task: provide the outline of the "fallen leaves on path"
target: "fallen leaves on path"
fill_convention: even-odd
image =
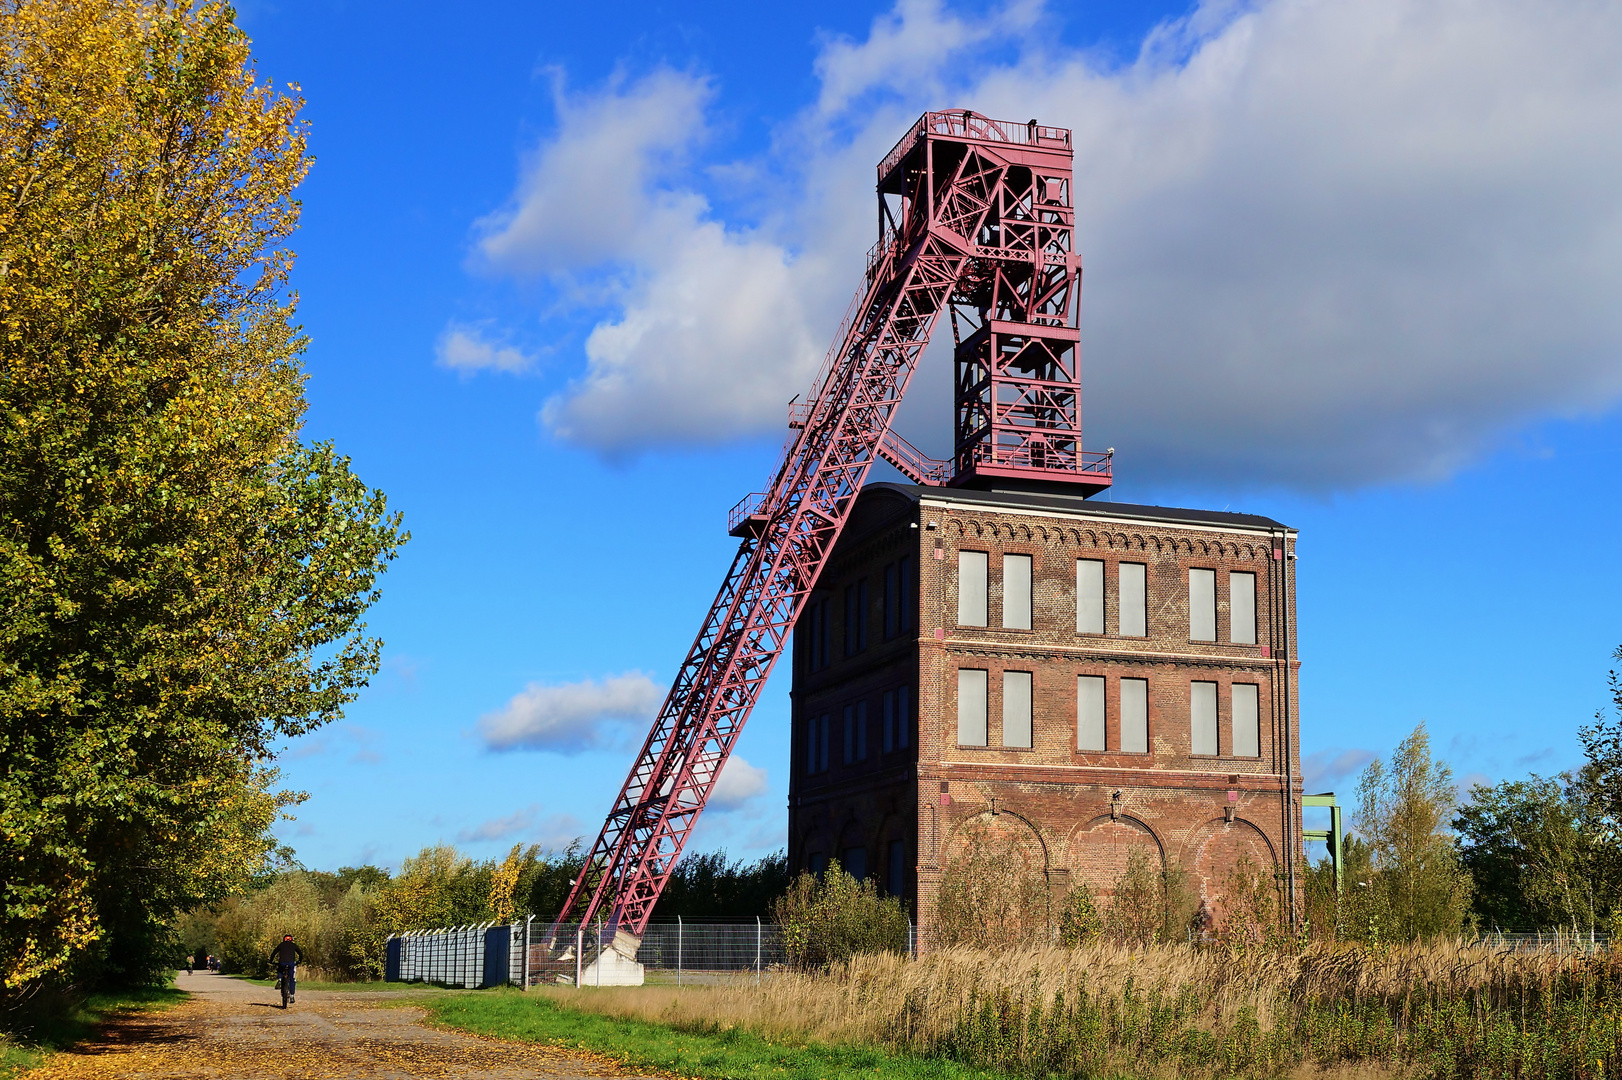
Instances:
[[[609,1059],[555,1047],[505,1042],[421,1025],[422,1011],[336,995],[310,994],[288,1011],[257,1001],[196,998],[163,1012],[129,1014],[108,1024],[97,1039],[73,1050],[52,1055],[28,1080],[96,1080],[113,1077],[143,1080],[544,1080],[625,1076]]]

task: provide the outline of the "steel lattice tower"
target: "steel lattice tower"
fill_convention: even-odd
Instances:
[[[1073,484],[1087,495],[1111,484],[1110,457],[1081,450],[1077,308],[1081,267],[1074,248],[1070,133],[1067,129],[996,121],[965,111],[925,113],[878,166],[880,239],[867,257],[866,274],[810,394],[789,412],[791,436],[768,491],[747,497],[733,510],[728,528],[741,540],[736,556],[558,919],[585,923],[606,915],[604,938],[641,933],[876,459],[882,457],[918,484],[967,484],[982,478],[1030,477]],[[928,458],[890,431],[891,422],[942,311],[948,311],[956,339],[955,456],[951,466]]]

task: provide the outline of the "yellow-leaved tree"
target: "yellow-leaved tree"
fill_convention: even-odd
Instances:
[[[29,994],[43,982],[147,979],[170,959],[167,925],[178,911],[221,898],[263,866],[273,843],[267,829],[292,796],[276,791],[272,742],[331,721],[377,668],[379,645],[360,622],[381,571],[405,538],[380,493],[363,485],[331,446],[300,441],[304,378],[288,280],[298,208],[293,192],[309,166],[297,92],[281,93],[257,79],[247,42],[226,5],[155,0],[0,0],[0,611],[0,998]]]

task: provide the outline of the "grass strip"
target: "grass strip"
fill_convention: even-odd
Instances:
[[[186,994],[171,985],[163,987],[144,987],[96,993],[77,999],[57,999],[15,1021],[17,1028],[0,1036],[0,1080],[9,1080],[42,1063],[48,1053],[69,1048],[91,1037],[97,1026],[125,1012],[159,1010],[174,1006],[185,1000]]]
[[[411,1003],[426,1008],[436,1023],[476,1034],[584,1051],[613,1059],[625,1068],[710,1080],[834,1080],[859,1077],[872,1080],[1000,1080],[1001,1074],[974,1069],[947,1060],[898,1055],[867,1047],[823,1044],[809,1041],[773,1042],[758,1034],[737,1028],[686,1029],[572,1009],[551,1000],[511,988],[415,1001]]]

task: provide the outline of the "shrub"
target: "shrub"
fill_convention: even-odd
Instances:
[[[832,860],[821,880],[809,873],[802,873],[773,905],[772,919],[783,928],[784,943],[794,965],[803,969],[816,969],[866,953],[906,953],[909,949],[909,919],[898,898],[880,896],[873,881],[860,881],[844,871],[837,860]]]
[[[944,947],[1003,948],[1051,940],[1049,894],[1042,857],[1020,833],[983,819],[970,822],[959,835],[959,850],[950,858],[941,878],[934,921],[934,943]]]
[[[1066,947],[1075,947],[1095,940],[1103,933],[1104,923],[1088,885],[1083,881],[1079,881],[1071,887],[1059,917],[1059,942]]]

